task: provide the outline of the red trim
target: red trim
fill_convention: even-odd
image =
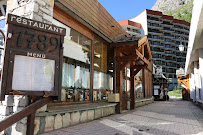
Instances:
[[[190,26],[190,23],[187,22],[183,20],[174,19],[173,16],[165,15],[161,12],[159,11],[155,11],[147,9],[146,10],[147,14],[150,14],[160,16],[163,18],[161,19],[166,19],[171,20],[175,23],[181,24],[185,25]]]
[[[121,26],[124,25],[129,25],[139,28],[141,28],[141,24],[139,23],[128,20],[120,20],[122,21],[117,21]]]

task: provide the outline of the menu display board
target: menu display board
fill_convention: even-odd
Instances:
[[[66,33],[65,29],[57,26],[44,23],[37,21],[14,15],[8,13],[7,20],[8,27],[7,31],[6,36],[4,55],[3,70],[1,80],[0,101],[4,100],[4,96],[9,94],[20,95],[49,96],[59,96],[60,99],[62,80],[62,71],[63,49],[64,37]]]
[[[27,57],[28,56],[15,55],[14,62],[13,78],[12,83],[12,89],[16,90],[33,91],[38,91],[36,90],[43,91],[53,91],[54,89],[54,85],[55,65],[55,61],[53,60],[39,58]]]

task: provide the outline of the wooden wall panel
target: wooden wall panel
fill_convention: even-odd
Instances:
[[[91,30],[83,25],[83,24],[78,21],[69,15],[70,14],[64,13],[64,11],[62,9],[55,5],[54,7],[53,16],[56,19],[66,25],[79,32],[92,40],[93,40],[93,34]]]
[[[142,70],[144,71],[143,73],[144,81],[143,83],[145,84],[143,85],[144,87],[145,98],[151,98],[152,96],[152,73],[147,69]]]
[[[74,13],[82,19],[84,20],[107,37],[113,41],[115,41],[119,39],[124,37],[127,34],[119,24],[106,10],[97,0],[58,0],[58,1]]]

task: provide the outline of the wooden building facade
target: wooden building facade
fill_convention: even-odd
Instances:
[[[140,39],[137,39],[129,36],[126,32],[119,24],[106,10],[97,0],[48,0],[52,2],[47,2],[49,6],[44,7],[54,7],[48,11],[53,11],[53,18],[42,16],[50,21],[53,24],[62,27],[66,29],[66,35],[64,39],[63,59],[62,90],[59,97],[60,100],[48,104],[45,110],[41,109],[40,113],[37,112],[35,116],[35,123],[38,119],[39,124],[35,127],[45,127],[42,131],[36,131],[37,134],[72,125],[88,121],[116,113],[120,113],[124,110],[135,108],[137,103],[143,103],[144,100],[148,99],[152,100],[152,58],[147,36]],[[115,103],[108,103],[108,94],[114,94],[119,93],[120,101]],[[52,124],[45,125],[53,118],[52,122],[58,118],[59,116],[62,124],[59,126],[55,127],[56,122]],[[77,106],[83,104],[87,106],[85,109]],[[40,5],[40,2],[37,2],[32,5]],[[41,119],[49,121],[44,123]],[[9,4],[15,1],[9,0]],[[20,5],[16,11],[22,8]],[[36,14],[35,9],[34,7],[33,10],[34,14]],[[26,7],[26,2],[22,5]],[[39,11],[44,6],[40,6]],[[42,10],[46,12],[48,10]]]
[[[55,3],[53,14],[54,19],[53,24],[66,27],[67,33],[65,38],[64,49],[63,81],[62,86],[63,87],[62,94],[62,100],[64,105],[66,104],[78,102],[85,103],[96,101],[106,101],[109,93],[120,93],[121,106],[119,108],[118,112],[127,109],[127,100],[130,99],[131,109],[134,108],[136,99],[152,98],[152,70],[151,53],[147,38],[145,35],[141,40],[135,39],[125,40],[128,35],[116,21],[103,7],[98,1],[91,0],[89,1],[81,1],[78,7],[78,1],[65,0],[57,0]],[[133,87],[138,79],[135,76],[140,72],[141,78],[140,89],[136,89]],[[122,74],[129,70],[130,72],[129,76]]]

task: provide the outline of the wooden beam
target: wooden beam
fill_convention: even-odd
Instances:
[[[131,110],[135,108],[135,96],[134,91],[135,93],[134,89],[135,91],[134,82],[134,80],[135,82],[133,73],[134,69],[134,65],[132,61],[131,60],[130,67],[130,84],[131,82],[130,87],[130,100],[131,98],[130,107]]]
[[[145,55],[145,49],[144,48],[145,46],[143,44],[142,49],[142,53],[141,53],[144,57]]]
[[[120,70],[122,70],[128,65],[129,61],[127,58],[126,61],[123,62],[120,66]]]
[[[34,133],[34,129],[35,125],[34,124],[35,116],[35,112],[33,113],[29,115],[28,114],[27,123],[27,127],[26,134],[29,135],[33,135]]]
[[[54,100],[54,97],[48,97],[44,98],[35,102],[32,104],[26,107],[21,111],[16,113],[11,116],[8,117],[0,122],[0,132],[4,130],[20,120],[26,117],[31,114],[35,113],[35,111],[45,105]]]
[[[120,61],[124,61],[128,60],[129,61],[133,61],[137,59],[137,55],[135,54],[128,56],[120,56],[119,59]]]
[[[137,50],[136,49],[136,53],[139,58],[146,64],[148,65],[149,63],[149,61]]]
[[[137,48],[138,44],[138,41],[131,41],[127,42],[123,42],[113,43],[109,46],[115,48],[126,47],[133,46]]]
[[[147,40],[146,44],[147,48],[148,52],[147,50],[149,56],[148,60],[152,60],[152,56],[150,47],[148,39]]]
[[[133,71],[133,76],[134,76],[142,69],[146,68],[148,65],[146,64],[142,66],[138,66],[134,72]]]
[[[143,46],[141,45],[146,44],[147,39],[148,40],[147,36],[145,36],[138,41],[138,47]]]

